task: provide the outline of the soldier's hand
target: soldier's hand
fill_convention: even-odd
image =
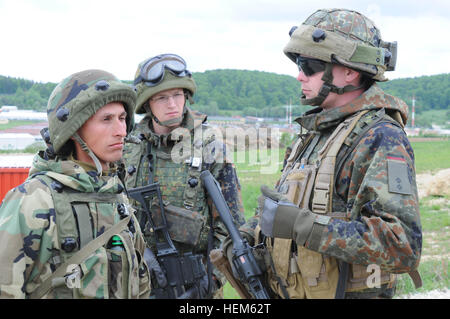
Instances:
[[[236,279],[240,279],[240,277],[234,265],[233,260],[233,243],[230,236],[227,236],[223,242],[221,247],[223,252],[224,252],[227,259],[232,269],[233,275]]]
[[[263,185],[261,188],[262,196],[258,199],[260,214],[260,227],[262,232],[265,236],[292,239],[299,245],[303,246],[308,239],[318,215],[313,213],[308,209],[301,209],[297,207],[291,202],[286,199],[283,195]],[[324,221],[322,215],[321,217],[321,225]],[[328,223],[329,218],[325,217],[325,218]]]
[[[208,276],[206,273],[200,280],[197,285],[195,285],[187,290],[181,295],[176,298],[179,299],[203,299],[210,298],[212,294],[217,288],[215,283],[213,279],[211,277],[211,289],[209,289],[209,283]]]
[[[167,279],[160,265],[152,251],[147,247],[144,251],[144,259],[150,271],[150,273],[154,274],[154,275],[159,286],[163,288],[167,286]]]
[[[275,216],[277,212],[280,205],[296,207],[292,203],[287,200],[282,194],[272,189],[265,185],[261,185],[261,191],[262,195],[258,199],[258,205],[260,214],[260,218],[259,225],[263,234],[268,237],[274,237],[273,229],[275,220]]]

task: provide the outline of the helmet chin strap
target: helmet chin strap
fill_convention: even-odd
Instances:
[[[148,105],[145,107],[147,112],[150,113],[152,119],[158,124],[165,127],[171,127],[178,124],[181,124],[184,118],[185,113],[187,112],[186,105],[183,108],[183,112],[181,116],[176,118],[170,119],[166,121],[160,121],[151,111],[149,106]],[[148,110],[147,108],[148,106]]]
[[[99,176],[101,175],[103,170],[99,160],[96,156],[89,148],[87,145],[81,138],[78,134],[79,133],[75,133],[73,136],[75,140],[79,143],[83,151],[87,153],[92,159],[93,160],[97,170],[97,175]]]
[[[307,99],[305,95],[302,92],[301,100],[301,104],[303,105],[320,106],[328,96],[330,92],[337,93],[335,94],[341,95],[345,93],[357,90],[363,88],[363,86],[356,87],[352,85],[347,85],[344,87],[338,87],[332,84],[333,80],[333,73],[332,75],[333,63],[327,63],[324,73],[321,79],[324,83],[321,87],[317,96],[313,98]]]

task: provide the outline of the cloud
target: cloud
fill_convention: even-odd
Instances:
[[[0,0],[0,27],[2,31],[0,58],[0,74],[46,82],[57,82],[71,73],[90,68],[100,68],[111,72],[125,80],[131,80],[139,62],[148,57],[165,52],[177,53],[185,58],[192,72],[223,68],[257,70],[297,76],[296,66],[286,58],[282,51],[288,40],[288,32],[291,26],[299,24],[320,7],[336,7],[336,1],[320,0],[314,1],[280,0],[243,1],[239,0],[158,1],[132,0],[123,1],[111,0],[77,0]],[[427,2],[417,1],[366,1],[344,0],[339,2],[339,6],[358,10],[370,17],[380,29],[384,40],[399,42],[398,70],[387,75],[391,78],[406,77],[448,72],[449,45],[444,32],[450,28],[450,2],[433,0]]]

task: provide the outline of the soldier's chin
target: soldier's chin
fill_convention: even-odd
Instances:
[[[109,163],[115,162],[120,160],[121,159],[123,154],[121,149],[121,151],[111,152],[112,153],[108,154],[108,157],[104,159],[104,162]]]

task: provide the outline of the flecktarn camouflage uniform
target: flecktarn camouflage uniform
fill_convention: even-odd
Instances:
[[[148,172],[147,143],[151,144],[151,148],[154,153],[154,175],[153,182],[159,182],[164,204],[187,209],[192,215],[192,219],[201,219],[201,229],[193,230],[186,229],[186,225],[176,224],[168,224],[172,235],[178,234],[174,242],[176,247],[181,253],[190,252],[206,255],[211,218],[214,232],[213,248],[218,248],[227,234],[227,230],[221,221],[212,201],[205,192],[199,177],[200,170],[190,168],[190,164],[184,159],[179,162],[172,161],[172,152],[179,140],[171,140],[171,134],[160,136],[149,130],[150,117],[146,117],[137,126],[132,134],[145,136],[144,141],[138,145],[128,144],[124,153],[124,158],[127,168],[133,167],[133,174],[127,176],[126,181],[128,188],[146,185],[150,182]],[[226,161],[223,144],[210,141],[209,145],[202,146],[202,158],[211,157],[213,148],[216,157],[225,160],[217,163],[212,160],[207,163],[203,162],[203,169],[208,169],[219,182],[225,199],[235,222],[238,227],[245,222],[243,215],[243,207],[240,186],[234,165]],[[186,129],[187,137],[194,136],[194,130],[202,130],[204,126],[203,121],[207,118],[188,109],[181,127]],[[146,240],[152,248],[154,237],[150,233],[146,233]],[[224,284],[224,278],[222,274],[214,269],[213,274]],[[192,187],[188,185],[189,180],[194,181]],[[180,234],[182,229],[184,234]]]
[[[190,252],[202,255],[205,266],[208,248],[208,237],[211,227],[213,231],[212,249],[220,247],[222,241],[227,236],[227,232],[211,199],[205,190],[200,179],[201,170],[209,170],[219,183],[237,228],[245,222],[241,193],[241,189],[234,165],[229,159],[226,153],[225,144],[214,138],[214,128],[206,124],[206,116],[190,109],[186,104],[181,123],[171,133],[159,135],[154,132],[152,122],[153,116],[150,110],[141,122],[137,124],[132,134],[143,140],[138,144],[127,143],[124,153],[127,171],[126,184],[128,189],[147,185],[155,182],[159,183],[168,223],[169,232],[177,250],[182,254]],[[135,113],[145,113],[144,106],[150,97],[162,91],[177,88],[183,88],[190,102],[196,89],[194,80],[187,76],[181,77],[173,75],[169,70],[165,70],[164,78],[157,86],[147,86],[141,83],[137,85],[138,98]],[[155,237],[141,222],[148,246],[155,250]],[[218,281],[218,288],[223,287],[226,278],[213,267],[213,274]],[[149,158],[152,158],[152,178],[149,173]],[[145,223],[146,219],[138,211],[137,218]],[[221,298],[221,289],[214,294],[214,298]]]
[[[50,140],[49,148],[35,155],[29,177],[25,182],[8,193],[0,206],[0,239],[4,244],[0,252],[0,298],[131,298],[148,297],[150,287],[148,270],[142,258],[145,245],[138,223],[133,215],[115,166],[111,165],[110,170],[99,173],[96,167],[73,159],[72,153],[60,154],[63,146],[85,121],[104,105],[114,101],[121,101],[128,112],[133,109],[136,97],[134,91],[111,74],[100,70],[89,70],[74,74],[61,82],[52,93],[48,103]],[[71,265],[70,260],[86,251],[89,244],[103,237],[103,242],[95,246],[78,262]],[[119,252],[108,244],[113,236],[121,243]],[[133,112],[126,120],[130,126],[133,122]],[[109,229],[118,230],[110,235]]]
[[[289,236],[264,240],[275,266],[268,265],[269,283],[277,296],[295,298],[336,298],[338,285],[344,288],[346,298],[392,297],[395,290],[395,274],[406,273],[416,276],[421,253],[422,235],[415,175],[414,154],[403,128],[407,120],[408,106],[399,99],[384,93],[375,82],[362,95],[345,105],[325,110],[318,106],[295,120],[308,132],[299,134],[276,189],[285,198],[299,207],[314,212],[317,218],[304,246],[298,245]],[[375,63],[364,63],[362,58],[351,59],[346,55],[344,41],[356,41],[356,45],[361,45],[361,53],[365,46],[377,48],[381,42],[378,31],[370,20],[353,11],[336,9],[332,10],[320,10],[307,19],[305,23],[291,34],[291,39],[284,52],[294,61],[297,53],[330,62],[330,56],[320,55],[324,52],[333,52],[334,62],[367,72],[371,71],[373,79],[382,81],[386,67]],[[259,218],[255,217],[249,220],[242,230],[250,233]],[[338,283],[339,276],[347,264],[348,273],[343,285]],[[341,41],[341,50],[336,48],[335,32],[347,39]],[[376,276],[380,279],[375,285],[370,281],[370,276],[377,267]],[[255,232],[256,239],[261,241],[260,233]],[[325,84],[331,84],[332,78],[324,80]],[[300,225],[294,225],[292,231],[296,232]],[[336,58],[339,53],[345,56]]]

